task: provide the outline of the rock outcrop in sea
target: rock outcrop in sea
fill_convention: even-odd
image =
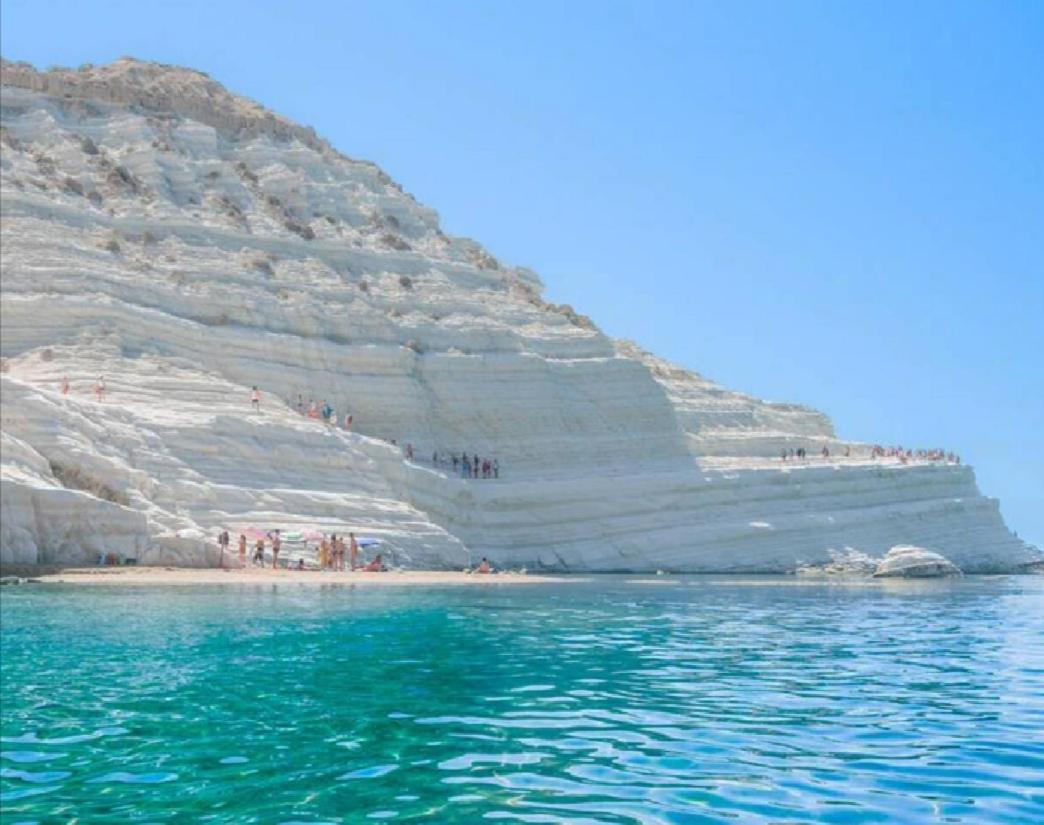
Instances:
[[[106,66],[42,72],[24,64],[2,64],[2,558],[6,563],[88,563],[109,552],[147,564],[213,565],[217,531],[275,527],[361,533],[381,539],[398,564],[457,568],[482,555],[503,566],[561,570],[787,572],[854,552],[879,560],[897,543],[938,551],[966,573],[1020,570],[1041,556],[1004,527],[996,501],[983,497],[968,466],[869,459],[867,444],[839,441],[827,416],[802,406],[767,402],[726,388],[608,336],[576,309],[547,302],[534,272],[500,262],[475,242],[443,233],[437,216],[371,163],[346,158],[312,132],[233,94],[199,72],[125,59]],[[465,480],[449,465],[430,460],[464,452],[498,459],[500,478]],[[353,415],[352,432],[298,414],[298,395]],[[781,464],[780,450],[797,446],[851,458]],[[250,408],[253,385],[263,393],[259,413]],[[107,390],[100,402],[91,390],[102,376]]]

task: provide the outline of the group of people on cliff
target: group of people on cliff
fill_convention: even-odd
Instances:
[[[797,460],[803,461],[808,459],[808,455],[807,450],[803,447],[797,448],[783,448],[781,452],[781,458],[783,462]],[[828,446],[823,445],[820,451],[820,456],[824,459],[829,459],[831,454]],[[847,444],[843,451],[843,456],[847,458],[851,456],[851,449]]]
[[[961,465],[961,457],[956,453],[939,448],[929,449],[905,449],[900,445],[887,448],[876,444],[871,451],[871,458],[896,458],[903,464],[913,461],[943,462]]]
[[[342,419],[333,406],[324,399],[320,402],[310,398],[306,404],[302,395],[298,394],[296,402],[290,405],[301,415],[314,420],[319,420],[333,427],[341,426],[346,431],[351,431],[353,423],[353,415],[346,411]]]
[[[446,453],[439,453],[436,449],[432,456],[432,464],[437,467],[451,467],[454,473],[459,473],[462,478],[479,479],[500,479],[500,463],[497,458],[481,457],[476,454],[468,455],[465,451],[458,455],[456,452]]]
[[[91,391],[97,401],[100,402],[104,401],[105,396],[107,392],[107,387],[104,375],[99,375],[97,379],[91,387]],[[71,385],[68,376],[63,375],[60,384],[60,391],[63,396],[68,396],[71,389]]]
[[[948,452],[942,449],[904,449],[901,445],[887,448],[880,445],[875,445],[870,449],[869,457],[872,461],[881,458],[893,458],[905,464],[915,461],[961,463],[960,456],[952,452]],[[781,458],[784,462],[797,460],[802,461],[808,460],[808,453],[804,447],[797,448],[782,448],[781,453]],[[831,455],[829,447],[823,444],[819,455],[824,459],[829,459]],[[852,457],[851,445],[845,445],[843,449],[843,457],[848,458]]]

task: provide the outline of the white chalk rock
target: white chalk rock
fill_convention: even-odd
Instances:
[[[897,545],[892,547],[878,565],[873,575],[878,578],[927,578],[957,576],[962,575],[962,571],[943,555],[918,546],[908,545]]]
[[[842,550],[829,550],[830,561],[824,563],[810,564],[804,564],[798,567],[795,572],[797,576],[812,578],[827,578],[832,577],[851,578],[868,577],[874,574],[878,566],[878,561],[866,554],[851,547],[847,547]]]
[[[126,59],[106,66],[39,72],[25,64],[3,63],[0,143],[0,318],[3,510],[0,560],[80,564],[106,551],[151,564],[214,565],[218,532],[278,528],[373,536],[391,566],[461,569],[484,556],[501,569],[639,572],[792,572],[800,564],[830,564],[832,549],[849,545],[877,558],[898,543],[928,544],[970,573],[1018,571],[1042,556],[1006,529],[996,501],[982,496],[969,466],[869,460],[866,445],[841,442],[823,412],[739,393],[605,334],[573,308],[548,302],[534,273],[499,262],[477,243],[442,232],[436,215],[373,164],[343,156],[311,131],[230,93],[199,72]],[[500,478],[469,481],[429,459],[437,452],[498,457]],[[298,395],[355,416],[351,434],[296,414]],[[783,451],[803,447],[816,461],[782,462]],[[407,461],[390,440],[413,444],[418,461]],[[99,402],[90,389],[101,374],[109,390]],[[254,384],[264,395],[258,412],[249,403]]]

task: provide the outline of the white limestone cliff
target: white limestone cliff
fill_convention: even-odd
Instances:
[[[402,562],[417,567],[457,567],[482,554],[503,565],[545,569],[787,572],[855,551],[879,559],[895,544],[915,544],[943,554],[967,573],[1018,570],[1041,556],[1004,527],[996,502],[980,496],[971,467],[869,461],[865,444],[843,444],[823,414],[730,391],[607,335],[570,307],[547,303],[534,273],[500,263],[476,243],[442,233],[436,213],[418,203],[374,165],[341,156],[311,131],[230,93],[199,72],[124,59],[108,66],[41,72],[23,64],[3,63],[0,149],[3,492],[2,560],[71,564],[111,551],[152,563],[214,564],[213,535],[251,525],[353,530],[382,537]],[[445,467],[406,461],[391,440],[414,445],[418,458],[463,451],[497,457],[504,471],[498,480],[463,480]],[[285,401],[301,394],[354,414],[351,434],[300,416]],[[850,458],[781,467],[781,448],[851,450]],[[89,391],[100,374],[109,387],[101,403]],[[249,409],[253,384],[264,393],[261,412]]]

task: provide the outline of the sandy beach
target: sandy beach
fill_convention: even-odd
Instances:
[[[214,569],[158,567],[88,567],[36,572],[26,569],[11,572],[40,583],[50,584],[107,585],[137,586],[150,585],[261,585],[265,584],[298,585],[407,586],[438,585],[474,585],[533,584],[567,580],[563,578],[510,572],[493,574],[471,574],[460,571],[392,571],[386,573],[302,571],[260,569]]]

